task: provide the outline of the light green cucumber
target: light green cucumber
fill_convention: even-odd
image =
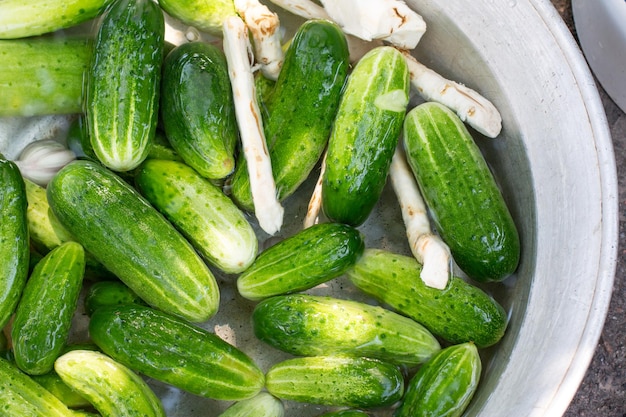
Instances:
[[[478,386],[482,369],[481,360],[476,346],[470,342],[447,347],[434,356],[418,370],[407,385],[405,395],[400,406],[394,413],[394,417],[429,417],[433,416],[452,417],[461,417],[474,395]]]
[[[91,408],[91,403],[81,395],[68,386],[53,369],[52,371],[45,374],[39,375],[31,375],[31,378],[51,393],[60,400],[69,408],[74,410],[80,408]]]
[[[297,356],[318,356],[342,354],[349,356],[362,356],[376,358],[399,365],[413,367],[423,363],[440,350],[440,345],[436,338],[424,327],[413,320],[380,307],[349,300],[301,294],[294,294],[285,296],[276,296],[262,301],[255,307],[252,318],[254,332],[257,338],[279,349]]]
[[[359,226],[366,220],[379,198],[387,179],[392,157],[398,142],[408,102],[408,95],[410,86],[408,69],[404,58],[398,50],[387,46],[381,46],[373,49],[360,59],[348,78],[337,113],[328,145],[325,171],[322,177],[322,206],[324,214],[333,221]]]
[[[191,245],[171,224],[133,188],[116,174],[93,161],[79,160],[66,165],[47,186],[48,200],[54,214],[75,239],[105,267],[119,278],[147,303],[155,307],[195,322],[205,321],[216,313],[219,303],[219,288],[211,271]]]
[[[89,287],[85,295],[84,304],[87,315],[91,316],[96,309],[105,306],[114,306],[133,303],[145,305],[144,301],[133,291],[126,285],[120,281],[114,280],[109,280],[105,281],[100,281],[93,284]]]
[[[184,320],[151,308],[137,305],[128,304],[115,307],[101,307],[92,314],[89,326],[89,332],[94,342],[107,354],[121,363],[142,374],[169,384],[196,395],[221,400],[241,400],[253,397],[259,393],[264,385],[264,374],[249,356],[213,333],[191,324]]]
[[[266,392],[261,392],[254,397],[239,401],[228,407],[219,417],[283,417],[285,413],[284,405],[279,399]]]
[[[143,163],[136,173],[135,182],[138,189],[150,203],[164,214],[192,244],[204,259],[226,273],[239,273],[247,269],[256,258],[258,247],[258,240],[252,227],[241,210],[218,188],[185,163],[174,161],[150,159]]]
[[[102,353],[90,350],[72,350],[59,357],[54,364],[54,369],[65,383],[85,398],[104,416],[126,416],[165,417],[166,415],[160,400],[143,379],[130,369]]]
[[[421,266],[414,257],[401,255],[378,249],[366,249],[363,255],[355,265],[347,271],[348,278],[362,291],[373,296],[388,305],[396,311],[411,318],[425,326],[435,335],[453,344],[471,341],[479,347],[486,347],[497,343],[504,335],[507,325],[507,314],[503,307],[487,293],[457,277],[451,277],[445,289],[441,290],[426,285],[420,278]]]
[[[520,241],[516,226],[498,186],[480,150],[464,124],[454,112],[439,103],[424,103],[412,109],[407,115],[404,125],[404,143],[408,161],[414,173],[427,206],[432,214],[434,224],[438,232],[449,247],[456,263],[469,277],[482,282],[503,280],[516,270],[520,257]]]
[[[368,409],[392,405],[402,397],[404,390],[404,382],[402,374],[396,366],[376,359],[357,357],[329,356],[315,356],[288,359],[273,365],[266,374],[266,388],[269,393],[281,399],[313,404],[333,406],[343,406]]]
[[[157,123],[165,27],[163,14],[157,3],[151,0],[117,0],[104,12],[97,29],[93,57],[86,75],[85,111],[90,141],[95,155],[107,167],[116,171],[129,171],[135,168],[146,158],[154,138]]]
[[[240,275],[237,280],[237,287],[240,294],[244,297],[251,300],[258,300],[276,295],[291,293],[308,289],[341,275],[358,260],[364,249],[363,235],[356,229],[350,226],[337,223],[321,223],[300,231],[263,251],[249,268]]]
[[[39,375],[49,372],[53,369],[55,359],[59,356],[68,339],[73,316],[76,311],[85,269],[85,256],[83,247],[77,242],[66,242],[49,252],[35,267],[26,284],[16,310],[11,333],[15,360],[18,367],[28,374]]]
[[[160,0],[159,4],[168,14],[186,24],[194,27],[202,31],[218,37],[222,37],[222,28],[224,20],[228,17],[237,15],[233,0],[213,0],[209,2],[202,0]]]

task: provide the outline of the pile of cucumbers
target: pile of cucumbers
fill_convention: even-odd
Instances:
[[[0,330],[0,415],[13,416],[165,416],[165,407],[147,381],[152,379],[202,398],[228,402],[221,416],[283,416],[291,402],[322,406],[326,416],[365,416],[375,413],[398,416],[461,416],[478,388],[482,370],[480,350],[498,344],[507,329],[507,311],[484,289],[514,274],[520,259],[520,241],[516,226],[493,176],[465,124],[445,106],[428,102],[409,109],[410,79],[403,55],[391,46],[376,46],[355,63],[350,62],[347,39],[337,24],[324,20],[307,20],[289,41],[280,75],[274,82],[256,74],[265,136],[279,200],[288,206],[291,196],[316,174],[325,153],[320,223],[299,229],[264,249],[259,242],[267,238],[254,223],[249,176],[240,143],[227,62],[219,45],[196,40],[176,46],[166,44],[163,9],[153,0],[70,1],[61,21],[27,32],[0,31],[0,52],[7,69],[0,69],[0,115],[78,114],[68,140],[79,157],[61,169],[44,188],[24,178],[16,164],[0,155]],[[367,244],[362,225],[371,218],[386,185],[392,157],[398,145],[403,147],[437,232],[450,248],[457,268],[444,290],[430,287],[419,278],[422,266],[414,257]],[[252,306],[251,325],[256,339],[289,357],[263,369],[253,355],[202,326],[219,313],[223,285],[232,285],[243,302]],[[32,37],[98,17],[93,38]],[[364,297],[352,300],[349,291],[322,296],[311,290],[341,277]],[[88,339],[77,341],[70,336],[79,314],[88,316]],[[3,82],[9,72],[21,71],[19,81]]]

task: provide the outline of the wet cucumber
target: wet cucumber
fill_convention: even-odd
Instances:
[[[90,316],[98,308],[106,306],[114,306],[133,303],[138,304],[145,305],[142,299],[126,285],[120,281],[114,280],[103,281],[97,282],[90,286],[85,294],[84,303],[86,313]]]
[[[235,164],[234,152],[238,137],[238,130],[235,114],[235,109],[226,60],[223,52],[215,46],[206,42],[197,41],[181,44],[169,53],[164,60],[161,93],[161,113],[164,130],[171,145],[185,162],[207,179],[222,179],[233,171]]]
[[[219,400],[240,400],[252,397],[259,393],[264,384],[264,374],[245,353],[221,339],[216,335],[176,317],[148,307],[128,304],[115,307],[101,307],[92,314],[89,326],[89,332],[94,342],[107,354],[117,361],[142,374],[169,384],[196,395]]]
[[[375,358],[399,365],[412,367],[423,363],[441,348],[439,343],[431,333],[415,321],[380,307],[348,300],[302,294],[272,297],[260,302],[255,308],[252,316],[254,333],[261,340],[279,349],[297,356],[319,356],[340,354],[350,356],[362,356]]]
[[[215,278],[205,263],[187,240],[152,206],[134,189],[113,172],[94,162],[79,160],[66,165],[52,180],[47,187],[48,201],[54,214],[75,239],[104,266],[119,278],[147,303],[155,307],[195,322],[204,321],[216,313],[219,303],[219,290]]]
[[[245,298],[252,300],[258,300],[276,295],[291,293],[308,289],[341,275],[358,260],[364,249],[363,235],[356,229],[350,226],[337,223],[320,223],[297,233],[270,247],[261,253],[250,267],[237,278],[237,287],[240,294]]]
[[[237,402],[227,408],[219,417],[283,417],[285,413],[284,405],[279,399],[266,392],[261,392],[254,397]]]
[[[164,16],[158,4],[151,0],[116,0],[102,16],[94,44],[94,53],[86,77],[86,94],[84,110],[87,118],[87,125],[93,152],[104,165],[115,171],[129,171],[137,167],[146,157],[154,138],[158,115],[159,91],[164,44]]]
[[[421,266],[412,256],[400,255],[378,249],[367,249],[354,267],[347,271],[348,278],[362,291],[373,296],[388,305],[396,311],[413,319],[427,328],[435,335],[451,343],[462,343],[471,341],[479,347],[486,347],[497,343],[505,333],[508,319],[504,308],[485,292],[457,277],[450,279],[446,288],[441,290],[427,286],[420,278]]]
[[[392,47],[382,46],[373,49],[361,58],[348,78],[329,141],[326,160],[326,168],[322,180],[322,205],[324,214],[331,220],[357,226],[364,222],[377,202],[387,179],[392,157],[400,135],[408,101],[409,85],[409,74],[404,58],[400,52]]]
[[[468,276],[478,281],[500,281],[516,271],[520,256],[520,242],[516,226],[495,180],[477,145],[463,123],[455,113],[439,103],[425,103],[412,109],[407,115],[404,125],[404,143],[408,161],[414,173],[427,205],[431,212],[436,229],[450,248],[455,261]]]

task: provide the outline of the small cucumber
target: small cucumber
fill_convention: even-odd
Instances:
[[[90,350],[72,350],[59,357],[54,364],[54,369],[65,383],[85,398],[104,416],[126,416],[165,417],[166,415],[160,400],[143,379],[131,370],[102,353]]]
[[[272,296],[300,291],[308,289],[341,275],[356,262],[363,252],[364,248],[364,242],[362,234],[356,229],[350,226],[337,223],[321,223],[308,228],[304,229],[263,251],[249,268],[241,274],[237,280],[237,287],[240,294],[245,298],[252,300],[258,300]]]
[[[91,316],[96,309],[105,306],[114,306],[133,303],[145,305],[142,299],[126,285],[120,281],[100,281],[93,284],[89,287],[85,295],[84,304],[87,315]]]
[[[196,322],[203,322],[216,313],[219,303],[219,288],[211,271],[191,245],[172,225],[133,188],[116,174],[93,161],[77,160],[67,165],[57,173],[47,187],[48,200],[53,213],[78,242],[104,266],[117,276],[148,304]]]
[[[165,27],[163,14],[157,3],[151,0],[115,0],[102,16],[95,40],[93,57],[86,76],[86,86],[85,111],[90,140],[94,153],[105,166],[116,171],[129,171],[137,167],[146,157],[154,138],[158,117],[159,91],[163,56]]]
[[[28,277],[30,265],[29,260],[30,255],[28,225],[27,220],[27,199],[24,182],[18,167],[14,162],[7,160],[0,153],[0,272],[0,322],[0,329],[4,328],[13,314]]]
[[[85,254],[82,246],[75,242],[67,242],[50,251],[35,267],[26,284],[21,298],[16,310],[12,330],[12,337],[15,361],[19,368],[30,375],[40,375],[51,371],[57,358],[67,342],[73,317],[76,310],[85,268]]]
[[[164,61],[161,92],[161,113],[164,130],[171,145],[186,163],[207,179],[221,179],[231,174],[235,166],[235,147],[238,140],[238,130],[233,97],[225,55],[218,47],[203,41],[182,43],[168,54]]]
[[[435,353],[440,350],[440,344],[430,332],[413,320],[380,307],[349,300],[301,294],[273,297],[260,302],[255,308],[252,316],[254,333],[261,340],[279,349],[297,356],[319,356],[340,354],[350,356],[362,356],[376,358],[398,365],[415,366],[425,362]]]
[[[222,26],[224,21],[227,17],[237,15],[233,0],[213,0],[208,2],[205,0],[160,0],[159,4],[165,12],[184,23],[215,36],[222,37]]]
[[[173,161],[150,159],[142,164],[136,173],[135,180],[137,188],[146,198],[151,203],[169,219],[207,261],[226,273],[240,273],[249,267],[257,256],[258,240],[254,230],[241,210],[218,188],[185,163]]]
[[[422,266],[411,256],[400,255],[377,249],[367,249],[354,267],[347,271],[348,277],[359,289],[385,303],[398,312],[409,317],[422,324],[434,334],[451,343],[461,343],[471,341],[481,348],[493,345],[501,339],[507,327],[507,314],[503,307],[485,292],[457,277],[451,278],[446,288],[441,290],[427,286],[420,278]]]
[[[300,26],[287,49],[280,73],[271,93],[272,98],[267,104],[268,115],[263,123],[279,200],[283,200],[293,193],[309,175],[319,160],[326,146],[349,67],[349,53],[346,38],[337,24],[325,20],[309,20]],[[244,160],[237,168],[232,183],[232,197],[240,206],[249,211],[254,211],[247,168]]]
[[[516,270],[520,256],[520,242],[516,226],[498,186],[480,150],[460,118],[451,110],[441,104],[429,102],[419,105],[408,112],[404,125],[404,142],[408,161],[414,173],[427,205],[431,212],[437,231],[448,245],[457,264],[469,277],[482,282],[503,280]]]
[[[288,359],[273,365],[266,374],[266,388],[269,393],[281,399],[320,405],[353,407],[365,409],[392,405],[402,397],[404,389],[404,382],[402,374],[396,366],[376,359],[357,357],[329,356],[314,356]]]
[[[68,386],[54,370],[53,371],[40,375],[31,375],[31,378],[51,393],[60,400],[68,407],[72,409],[83,408],[91,408],[91,403],[81,395]]]
[[[227,343],[216,335],[176,317],[148,307],[128,304],[122,306],[98,308],[93,314],[89,324],[89,332],[94,342],[109,356],[139,373],[169,384],[196,395],[219,400],[240,400],[252,397],[259,393],[264,384],[264,375],[252,359],[239,349]]]
[[[481,360],[476,346],[470,342],[457,345],[449,346],[438,353],[419,369],[407,385],[406,392],[401,404],[394,414],[394,417],[429,417],[433,416],[460,417],[468,406],[478,386],[482,367]]]
[[[219,417],[283,417],[285,413],[284,405],[279,399],[266,392],[261,392],[254,397],[237,402],[227,408]]]
[[[43,37],[31,39],[0,40],[0,54],[2,61],[0,68],[0,83],[2,90],[0,97],[0,116],[32,116],[52,114],[72,114],[81,112],[83,78],[88,66],[92,50],[86,39]],[[8,16],[0,11],[0,20]],[[38,7],[39,3],[32,4],[29,2],[30,7]],[[0,8],[5,2],[0,2]]]
[[[322,178],[322,206],[324,214],[331,220],[357,226],[364,222],[377,202],[387,179],[392,157],[398,142],[407,105],[410,85],[408,69],[404,58],[398,50],[387,46],[381,46],[373,49],[361,58],[348,78],[329,141],[326,160],[326,169]]]

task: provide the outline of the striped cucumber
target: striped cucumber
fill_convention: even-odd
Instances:
[[[398,50],[387,46],[381,46],[373,49],[360,59],[348,79],[334,123],[328,146],[325,171],[322,178],[322,206],[324,214],[331,220],[357,226],[364,222],[377,202],[387,179],[392,157],[398,142],[408,102],[408,95],[410,86],[408,69],[404,58]]]
[[[66,229],[104,266],[128,286],[147,303],[155,307],[195,322],[205,321],[216,313],[219,303],[219,290],[215,278],[205,263],[187,240],[152,206],[134,189],[113,172],[94,162],[83,160],[77,160],[67,165],[52,179],[47,188],[48,201],[53,212]]]
[[[94,54],[86,76],[86,94],[84,110],[86,114],[88,130],[93,152],[104,165],[115,171],[129,171],[137,167],[146,157],[154,138],[158,115],[159,93],[164,44],[164,16],[158,4],[151,0],[116,0],[102,16],[94,44]]]
[[[520,256],[520,242],[516,226],[498,186],[476,143],[459,117],[445,106],[431,102],[414,107],[407,115],[404,127],[404,142],[408,161],[414,173],[427,205],[431,212],[437,230],[450,249],[456,263],[469,277],[482,282],[503,280],[516,270]]]
[[[239,401],[228,407],[219,417],[283,417],[285,413],[285,409],[283,403],[277,398],[266,392],[262,392],[251,398]]]

